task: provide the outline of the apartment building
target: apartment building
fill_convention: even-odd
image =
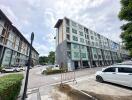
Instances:
[[[17,65],[25,65],[27,62],[29,54],[29,50],[30,44],[22,34],[16,27],[12,25],[12,23],[2,11],[0,9],[0,65],[4,67],[8,66]],[[38,63],[39,55],[39,54],[33,47],[32,50],[32,61],[34,65]]]
[[[123,49],[119,44],[107,38],[80,24],[66,17],[62,19],[59,19],[55,25],[56,31],[56,60],[55,62],[61,66],[67,66],[68,68],[68,70],[72,70],[80,68],[93,67],[101,66],[110,65],[119,61],[122,60],[126,59],[128,56],[128,52],[124,50]]]

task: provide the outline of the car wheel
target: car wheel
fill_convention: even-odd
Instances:
[[[100,76],[96,76],[96,79],[97,81],[102,83],[104,81],[102,77]]]
[[[3,71],[2,69],[1,73],[5,73],[4,69]]]

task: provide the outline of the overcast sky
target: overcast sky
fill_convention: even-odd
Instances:
[[[30,33],[33,32],[35,33],[35,39],[33,44],[35,48],[40,54],[40,56],[44,55],[48,55],[48,52],[52,50],[54,51],[55,49],[55,39],[54,41],[55,31],[54,26],[58,19],[61,18],[65,17],[65,16],[74,20],[101,34],[117,42],[121,41],[119,36],[121,32],[120,27],[122,24],[118,18],[118,14],[120,10],[120,0],[0,0],[0,8],[8,17],[12,22],[22,33],[29,41],[30,39]]]

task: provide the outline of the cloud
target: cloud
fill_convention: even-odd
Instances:
[[[6,0],[0,0],[0,7],[6,14],[11,20],[20,30],[29,41],[30,39],[30,33],[33,32],[35,33],[34,47],[37,49],[41,56],[42,55],[48,55],[48,52],[52,50],[54,51],[55,49],[55,39],[54,41],[55,31],[54,26],[56,22],[59,18],[67,17],[72,19],[84,25],[98,33],[99,33],[115,41],[121,41],[119,37],[119,36],[121,32],[120,27],[122,23],[122,22],[119,21],[118,16],[117,16],[120,9],[120,4],[119,0],[68,0],[20,0],[12,0],[15,2],[10,1],[6,2]]]

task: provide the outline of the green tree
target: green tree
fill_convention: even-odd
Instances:
[[[39,59],[39,63],[43,65],[43,64],[47,64],[48,62],[48,57],[44,56],[40,56]]]
[[[55,58],[55,52],[51,51],[51,53],[50,51],[48,57],[49,63],[54,64]]]
[[[122,0],[120,1],[121,3],[121,9],[118,16],[119,16],[120,20],[124,20],[126,23],[121,26],[122,31],[121,36],[122,39],[124,44],[125,44],[125,48],[130,51],[130,55],[132,56],[132,0]]]

